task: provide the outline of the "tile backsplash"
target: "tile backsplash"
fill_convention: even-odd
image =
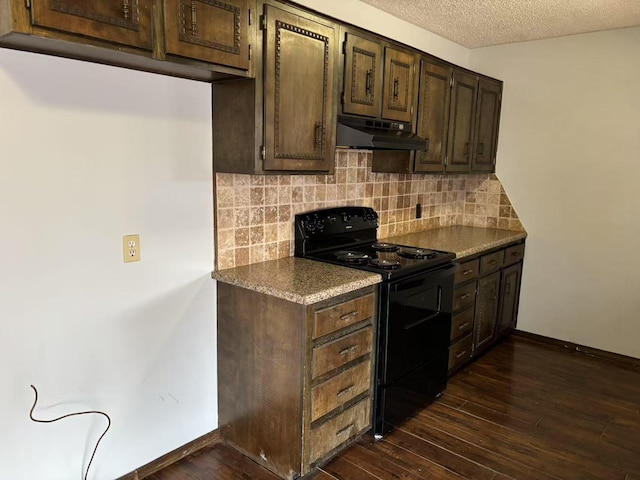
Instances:
[[[392,174],[371,172],[371,153],[367,151],[337,150],[334,175],[261,175],[215,174],[216,242],[216,269],[224,269],[293,255],[294,239],[293,219],[295,214],[314,209],[346,205],[372,206],[380,215],[379,238],[445,226],[458,225],[489,227],[519,231],[523,228],[499,180],[494,174],[452,175]],[[416,203],[422,204],[422,218],[415,219]]]

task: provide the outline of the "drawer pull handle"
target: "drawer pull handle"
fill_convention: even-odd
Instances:
[[[457,358],[455,359],[460,359],[462,357],[467,354],[466,350],[463,351],[459,353],[455,356]]]
[[[515,257],[521,256],[520,255],[521,253],[519,251],[515,251],[510,254]]]
[[[340,316],[339,318],[341,321],[345,321],[353,317],[354,317],[358,316],[359,312],[358,310],[355,310],[353,311]]]
[[[355,387],[353,384],[341,390],[337,393],[337,397],[340,398],[342,397],[353,390]]]
[[[467,275],[473,273],[473,269],[467,269],[462,272],[462,275],[466,276]]]
[[[460,296],[460,300],[463,300],[469,297],[470,296],[472,295],[468,293],[466,293]]]
[[[497,261],[496,260],[492,260],[488,263],[490,263],[490,265],[496,265],[497,263]]]
[[[352,345],[340,351],[339,353],[341,356],[345,355],[354,351],[358,348],[358,345]]]
[[[457,328],[460,330],[464,329],[465,328],[469,325],[469,322],[466,322],[462,324]]]
[[[353,427],[354,429],[354,424],[352,423],[337,431],[335,435],[338,436],[342,435],[344,433],[348,433]]]

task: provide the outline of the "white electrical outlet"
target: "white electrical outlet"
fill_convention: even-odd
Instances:
[[[140,261],[140,239],[138,234],[132,234],[123,236],[123,255],[125,263],[134,262]]]

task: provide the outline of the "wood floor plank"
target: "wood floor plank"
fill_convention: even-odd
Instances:
[[[533,480],[640,480],[640,370],[622,367],[616,363],[513,336],[505,340],[450,379],[448,387],[441,397],[378,441],[367,435],[308,476],[304,480]],[[228,446],[218,445],[202,450],[147,478],[155,480],[276,480],[276,476]]]

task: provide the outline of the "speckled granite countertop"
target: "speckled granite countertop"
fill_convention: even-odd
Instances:
[[[381,275],[346,267],[337,266],[321,262],[294,257],[285,258],[216,271],[212,273],[212,278],[222,282],[242,287],[301,304],[311,304],[381,282]]]
[[[386,242],[445,251],[455,253],[458,259],[473,255],[489,249],[498,247],[527,237],[525,232],[520,232],[490,228],[462,226],[451,226],[381,239]]]

